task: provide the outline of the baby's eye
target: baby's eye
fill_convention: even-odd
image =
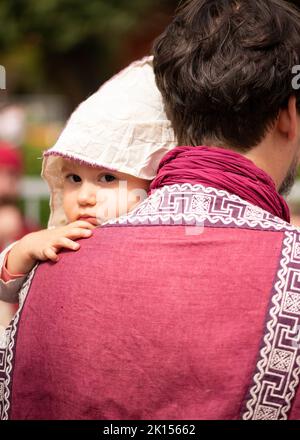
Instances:
[[[80,176],[79,176],[75,174],[70,174],[66,176],[66,180],[67,180],[73,183],[77,183],[81,182],[81,180]]]
[[[104,183],[108,183],[113,181],[116,180],[116,177],[110,174],[106,174],[102,176],[101,175],[100,181]]]

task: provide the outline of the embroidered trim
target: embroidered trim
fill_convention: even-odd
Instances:
[[[300,368],[300,340],[297,344],[300,328],[300,229],[293,226],[265,211],[227,192],[197,185],[184,184],[165,187],[155,192],[130,214],[108,222],[109,226],[118,225],[162,225],[173,224],[196,225],[200,224],[230,227],[249,227],[253,229],[285,231],[281,262],[271,299],[271,304],[262,345],[248,400],[242,418],[246,420],[251,419],[287,419],[299,380]]]
[[[260,352],[252,385],[249,392],[250,397],[246,403],[246,408],[243,416],[243,420],[273,420],[277,419],[286,420],[299,382],[300,364],[299,350],[300,346],[299,336],[300,326],[300,240],[299,234],[286,232],[283,244],[282,258],[280,262],[280,267],[271,300],[263,344]]]
[[[199,225],[205,222],[212,225],[224,227],[228,226],[247,227],[253,229],[274,230],[287,230],[300,232],[300,228],[291,225],[279,218],[264,210],[245,201],[239,197],[222,190],[216,190],[215,188],[205,187],[200,184],[196,185],[186,184],[181,185],[175,184],[176,185],[166,186],[156,191],[131,212],[118,218],[107,221],[101,226],[138,225]]]
[[[266,324],[266,332],[260,352],[256,370],[250,390],[250,397],[246,404],[247,410],[243,416],[244,419],[286,419],[299,381],[300,363],[299,348],[295,345],[296,337],[296,331],[300,318],[300,229],[292,226],[258,207],[252,205],[237,196],[218,190],[197,185],[184,184],[165,187],[155,192],[128,215],[106,222],[106,226],[111,227],[121,225],[171,225],[197,226],[203,223],[217,227],[247,227],[254,229],[285,232],[281,262],[272,294],[270,312]],[[8,418],[12,362],[16,331],[20,315],[35,269],[35,267],[21,291],[20,298],[21,305],[11,325],[9,337],[10,341],[1,365],[0,361],[0,415],[3,420]]]
[[[79,154],[69,153],[68,152],[64,153],[57,151],[49,151],[49,150],[43,154],[43,157],[52,157],[52,156],[70,159],[80,163],[80,164],[84,164],[93,167],[97,167],[95,168],[101,167],[109,169],[112,171],[118,171],[117,169],[109,167],[105,164],[105,165],[102,163],[98,163],[95,159],[94,161],[90,161],[84,156],[83,158],[78,156],[80,155]]]
[[[10,398],[11,390],[10,390],[12,366],[14,353],[13,351],[15,343],[15,337],[17,330],[17,325],[19,321],[21,311],[23,307],[25,299],[29,289],[35,270],[37,266],[30,272],[28,277],[22,287],[20,291],[20,306],[16,314],[8,328],[6,330],[6,342],[5,346],[0,346],[0,420],[7,420],[9,415],[10,403]]]

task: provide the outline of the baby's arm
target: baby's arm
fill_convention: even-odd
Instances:
[[[10,251],[7,260],[7,269],[11,274],[22,273],[26,273],[30,272],[37,262],[49,260],[57,262],[59,258],[57,254],[63,247],[72,250],[78,250],[80,246],[79,243],[72,241],[81,238],[87,238],[91,236],[94,226],[85,221],[77,221],[64,226],[31,233],[25,236],[14,245]]]
[[[5,268],[6,261],[8,254],[15,243],[13,243],[4,250],[2,252],[0,255],[0,316],[0,336],[3,331],[9,324],[15,313],[17,308],[18,298],[18,292],[26,278],[26,275],[16,277],[6,273]]]
[[[17,304],[12,304],[7,302],[1,301],[0,302],[0,337],[4,330],[7,328],[17,309]]]
[[[26,277],[38,261],[44,261],[49,259],[55,262],[58,261],[58,253],[60,249],[65,248],[73,250],[79,250],[80,244],[72,241],[81,238],[88,238],[92,233],[93,225],[85,221],[76,221],[66,226],[53,229],[49,229],[31,233],[23,237],[22,239],[8,247],[0,256],[0,300],[10,303],[18,303],[18,292],[22,285]],[[0,311],[0,326],[1,324],[1,309]]]
[[[18,303],[18,298],[17,293],[23,283],[25,279],[27,274],[12,275],[8,273],[6,267],[6,263],[8,255],[17,242],[15,242],[2,251],[0,255],[0,300],[10,303]]]

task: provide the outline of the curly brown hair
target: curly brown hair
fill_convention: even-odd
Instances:
[[[267,131],[275,122],[280,110],[286,106],[290,97],[296,96],[298,109],[300,109],[300,90],[294,90],[292,86],[292,67],[300,64],[300,14],[296,7],[282,0],[189,0],[180,7],[172,22],[156,40],[153,47],[154,59],[154,68],[157,84],[163,96],[167,113],[172,122],[178,140],[181,145],[197,145],[213,143],[224,147],[228,146],[244,152],[258,144],[264,137]]]

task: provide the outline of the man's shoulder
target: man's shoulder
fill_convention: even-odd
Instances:
[[[275,216],[261,208],[246,201],[237,196],[226,191],[200,185],[182,184],[174,184],[176,185],[166,186],[157,190],[146,199],[130,213],[106,223],[107,226],[137,226],[178,225],[203,227],[208,226],[215,227],[253,229],[268,232],[268,231],[287,232],[294,233],[297,237],[300,233],[300,229]]]

